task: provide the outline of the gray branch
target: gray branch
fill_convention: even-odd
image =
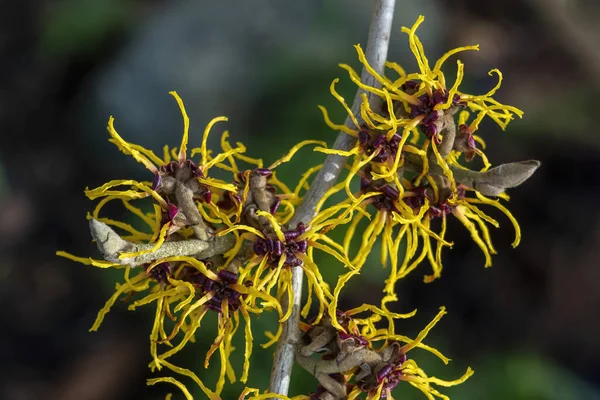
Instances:
[[[135,257],[119,259],[119,255],[124,252],[136,252],[153,249],[154,244],[138,244],[129,242],[123,239],[110,227],[106,224],[94,219],[90,219],[90,229],[92,236],[96,242],[99,250],[102,254],[105,260],[112,262],[134,267],[149,263],[159,259],[174,256],[191,256],[198,259],[202,259],[211,257],[215,255],[222,254],[233,247],[235,239],[232,235],[220,237],[214,237],[207,241],[195,239],[191,239],[179,241],[166,241],[160,248],[155,251],[146,253]]]
[[[299,318],[300,314],[303,273],[301,267],[293,267],[292,272],[292,286],[294,293],[294,302],[291,316],[284,324],[281,336],[278,343],[273,363],[270,382],[270,392],[284,395],[288,394],[291,373],[295,355],[294,346],[300,339]],[[365,55],[372,68],[379,74],[383,74],[387,57],[392,21],[394,12],[395,0],[375,0]],[[344,166],[346,158],[336,155],[329,155],[305,196],[302,205],[298,208],[289,225],[295,227],[299,221],[307,225],[314,216],[317,203],[323,196],[335,183],[339,177]],[[334,148],[347,151],[355,145],[355,139],[351,136],[341,132],[334,144]],[[382,87],[363,67],[361,81],[370,86]],[[361,95],[364,91],[359,89],[356,93],[352,107],[352,111],[360,118],[360,111]],[[381,107],[381,100],[374,95],[367,93],[372,109],[376,110]],[[347,127],[356,128],[349,116],[345,122]],[[284,309],[291,305],[283,304]]]

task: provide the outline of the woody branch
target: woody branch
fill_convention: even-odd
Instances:
[[[287,395],[289,388],[291,373],[295,355],[295,345],[300,339],[299,319],[303,277],[303,273],[301,267],[293,267],[292,272],[292,285],[294,293],[294,304],[283,304],[284,307],[293,307],[291,316],[284,324],[282,332],[277,347],[270,379],[270,392]],[[387,57],[390,36],[395,4],[395,0],[375,0],[365,53],[368,62],[377,73],[383,74]],[[336,182],[345,164],[345,158],[338,155],[329,155],[304,198],[302,205],[298,208],[290,223],[292,227],[300,222],[307,224],[313,218],[317,204],[323,196]],[[333,148],[340,150],[350,150],[355,144],[355,138],[340,131]],[[363,68],[361,76],[361,81],[368,85],[375,87],[381,87],[378,81]],[[354,98],[352,110],[355,115],[360,116],[361,95],[366,92],[358,89]],[[371,107],[375,110],[381,108],[381,100],[371,93],[367,93]],[[352,129],[356,128],[349,116],[344,124]]]

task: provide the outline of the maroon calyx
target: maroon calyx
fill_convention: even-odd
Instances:
[[[180,163],[177,161],[172,161],[165,165],[160,167],[159,171],[160,171],[168,175],[175,175],[179,170],[184,169],[190,169],[193,175],[197,177],[204,177],[204,175],[198,166],[192,160],[188,159]]]
[[[269,169],[267,168],[257,168],[253,170],[253,171],[262,176],[269,177],[271,176],[273,172]]]
[[[428,212],[428,215],[433,218],[436,218],[441,217],[447,215],[453,211],[456,207],[457,206],[452,206],[447,203],[448,202],[444,202],[438,205],[430,205]]]
[[[230,192],[225,192],[223,196],[222,195],[216,204],[221,210],[230,210],[238,206],[242,201],[241,197],[238,194]],[[237,181],[233,183],[237,185]]]
[[[473,137],[473,135],[468,126],[464,124],[460,124],[453,147],[453,149],[465,154],[465,159],[468,163],[470,161],[474,158],[476,151],[476,143]]]
[[[381,163],[386,162],[393,162],[396,157],[401,139],[400,134],[394,134],[389,140],[385,134],[378,135],[375,139],[371,140],[372,138],[368,132],[363,130],[358,135],[359,143],[362,151],[368,155],[370,155],[377,150],[379,151],[372,161]]]
[[[388,211],[393,211],[400,212],[395,202],[399,201],[400,194],[395,186],[389,184],[377,185],[371,178],[371,167],[367,165],[361,173],[360,188],[361,193],[380,192],[380,194],[370,198],[368,202],[372,204],[377,210]]]
[[[401,89],[409,94],[413,94],[417,91],[420,84],[421,83],[415,80],[409,80],[402,84]]]
[[[241,300],[244,295],[229,286],[233,284],[237,284],[238,278],[237,274],[226,270],[222,270],[217,273],[218,280],[213,280],[201,274],[195,275],[192,280],[195,286],[199,287],[203,291],[202,295],[212,292],[213,296],[207,303],[206,306],[213,311],[219,313],[223,313],[223,302],[225,298],[227,298],[229,311],[237,311],[241,306]]]
[[[267,256],[269,265],[273,268],[278,266],[281,256],[285,253],[286,259],[283,265],[288,267],[293,266],[298,266],[303,263],[297,255],[306,253],[308,246],[308,242],[299,238],[306,230],[305,226],[300,222],[295,229],[283,232],[286,241],[281,241],[276,238],[258,238],[254,244],[253,248],[255,253],[260,256]]]
[[[155,266],[150,270],[148,270],[149,264],[145,266],[146,274],[151,278],[159,282],[163,283],[167,282],[167,278],[171,276],[172,270],[171,264],[167,262],[163,262]]]
[[[399,198],[399,194],[398,190],[394,187],[390,185],[385,185],[378,187],[374,187],[369,191],[378,191],[382,193],[374,198],[372,205],[379,210],[395,211],[399,213],[399,210],[395,203]]]
[[[270,212],[273,216],[276,213],[281,203],[281,199],[279,197],[275,197],[275,201],[273,203],[270,207]]]
[[[220,270],[217,274],[218,276],[221,280],[222,281],[227,284],[233,284],[237,283],[238,277],[239,276],[235,273],[227,270]]]
[[[174,204],[172,203],[168,203],[168,210],[164,211],[163,210],[163,214],[162,219],[163,223],[172,222],[180,211],[178,207]]]
[[[419,125],[424,135],[429,139],[434,139],[439,145],[438,129],[435,123],[442,114],[439,110],[435,110],[434,107],[439,104],[444,103],[448,101],[448,92],[435,89],[430,94],[426,93],[417,98],[421,101],[420,105],[411,105],[410,117],[413,118],[423,115],[424,117]],[[451,106],[464,105],[461,100],[459,95],[455,94],[452,99]]]
[[[173,190],[171,189],[166,189],[163,185],[165,177],[170,177],[183,183],[187,182],[191,179],[203,178],[205,177],[201,169],[192,160],[188,159],[182,162],[174,161],[160,167],[158,172],[154,177],[152,185],[152,188],[160,193],[166,190]],[[212,198],[212,194],[208,186],[204,185],[200,185],[200,189],[196,188],[194,191],[194,198],[209,203]]]
[[[367,146],[368,146],[371,139],[371,138],[370,134],[366,131],[365,130],[361,130],[358,134],[358,138],[359,144],[363,149]]]
[[[159,189],[162,183],[162,177],[160,173],[156,173],[154,176],[152,183],[152,190],[156,190],[155,191]]]
[[[381,398],[385,398],[388,390],[391,391],[400,382],[403,375],[403,365],[406,361],[406,356],[404,353],[400,353],[395,359],[378,366],[376,370],[373,373],[358,381],[357,385],[361,391],[368,392],[372,395],[376,393],[382,385]]]
[[[345,332],[341,331],[337,332],[339,338],[341,342],[346,343],[352,347],[356,348],[357,347],[365,347],[369,345],[369,341],[362,336],[360,335],[349,334]]]
[[[409,191],[413,193],[413,196],[410,196],[403,198],[404,202],[415,211],[418,211],[424,204],[426,199],[432,200],[431,199],[428,192],[429,188],[427,187],[422,186],[418,187],[415,187]]]
[[[448,203],[448,199],[446,198],[442,201],[438,201],[437,203],[433,203],[432,199],[429,194],[431,189],[425,186],[415,187],[409,191],[415,195],[403,198],[403,200],[416,214],[425,203],[425,199],[429,199],[430,203],[427,215],[433,218],[441,217],[450,214],[456,207],[456,205],[452,205]],[[460,184],[457,188],[457,195],[458,199],[464,198],[465,194],[465,188]]]
[[[400,369],[390,366],[386,366],[379,371],[378,370],[377,377],[378,383],[383,386],[381,394],[381,398],[386,398],[387,393],[388,389],[390,391],[397,386],[400,381],[403,374]]]

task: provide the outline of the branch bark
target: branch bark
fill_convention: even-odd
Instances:
[[[119,254],[125,252],[138,252],[144,250],[149,250],[153,248],[155,244],[137,244],[129,242],[123,239],[111,228],[106,224],[95,219],[90,219],[90,232],[105,260],[112,262],[134,267],[149,263],[159,259],[174,256],[192,256],[199,259],[209,258],[215,255],[224,253],[233,247],[235,243],[235,239],[232,235],[228,235],[221,237],[214,237],[207,241],[196,239],[191,239],[179,241],[165,242],[159,249],[134,257],[120,259]]]
[[[273,363],[270,384],[270,392],[280,394],[287,395],[289,390],[290,378],[295,356],[295,344],[300,340],[299,318],[300,314],[303,278],[303,272],[301,267],[293,267],[292,272],[292,286],[294,294],[294,301],[292,305],[282,304],[285,310],[289,306],[293,307],[291,316],[284,324],[281,336],[278,343]],[[395,0],[375,0],[365,53],[368,62],[377,73],[383,74],[388,51],[390,34],[394,11]],[[293,227],[300,222],[308,224],[315,214],[316,205],[328,189],[334,185],[340,175],[345,163],[345,158],[337,155],[329,155],[305,196],[303,202],[296,212],[289,225]],[[349,150],[355,145],[355,138],[340,131],[333,148],[341,150]],[[364,91],[360,89],[356,93],[352,107],[353,113],[360,119],[360,111],[361,95]],[[382,87],[363,67],[361,81],[371,86]],[[372,109],[376,110],[381,107],[380,100],[375,96],[367,93]],[[348,116],[345,122],[346,126],[355,128],[352,121]]]

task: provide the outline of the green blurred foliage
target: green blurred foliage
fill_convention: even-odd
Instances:
[[[51,56],[65,57],[72,54],[92,54],[98,51],[98,46],[113,32],[124,27],[132,16],[133,7],[128,1],[116,0],[62,0],[54,3],[46,12],[42,27],[43,31],[39,45],[42,53]]]
[[[597,388],[593,387],[575,374],[563,368],[557,362],[538,354],[533,354],[521,349],[509,349],[507,353],[497,353],[480,360],[474,365],[475,374],[466,384],[450,389],[446,392],[453,398],[468,400],[480,399],[483,397],[497,399],[533,400],[571,400],[584,399],[589,400],[600,399],[600,394]]]

